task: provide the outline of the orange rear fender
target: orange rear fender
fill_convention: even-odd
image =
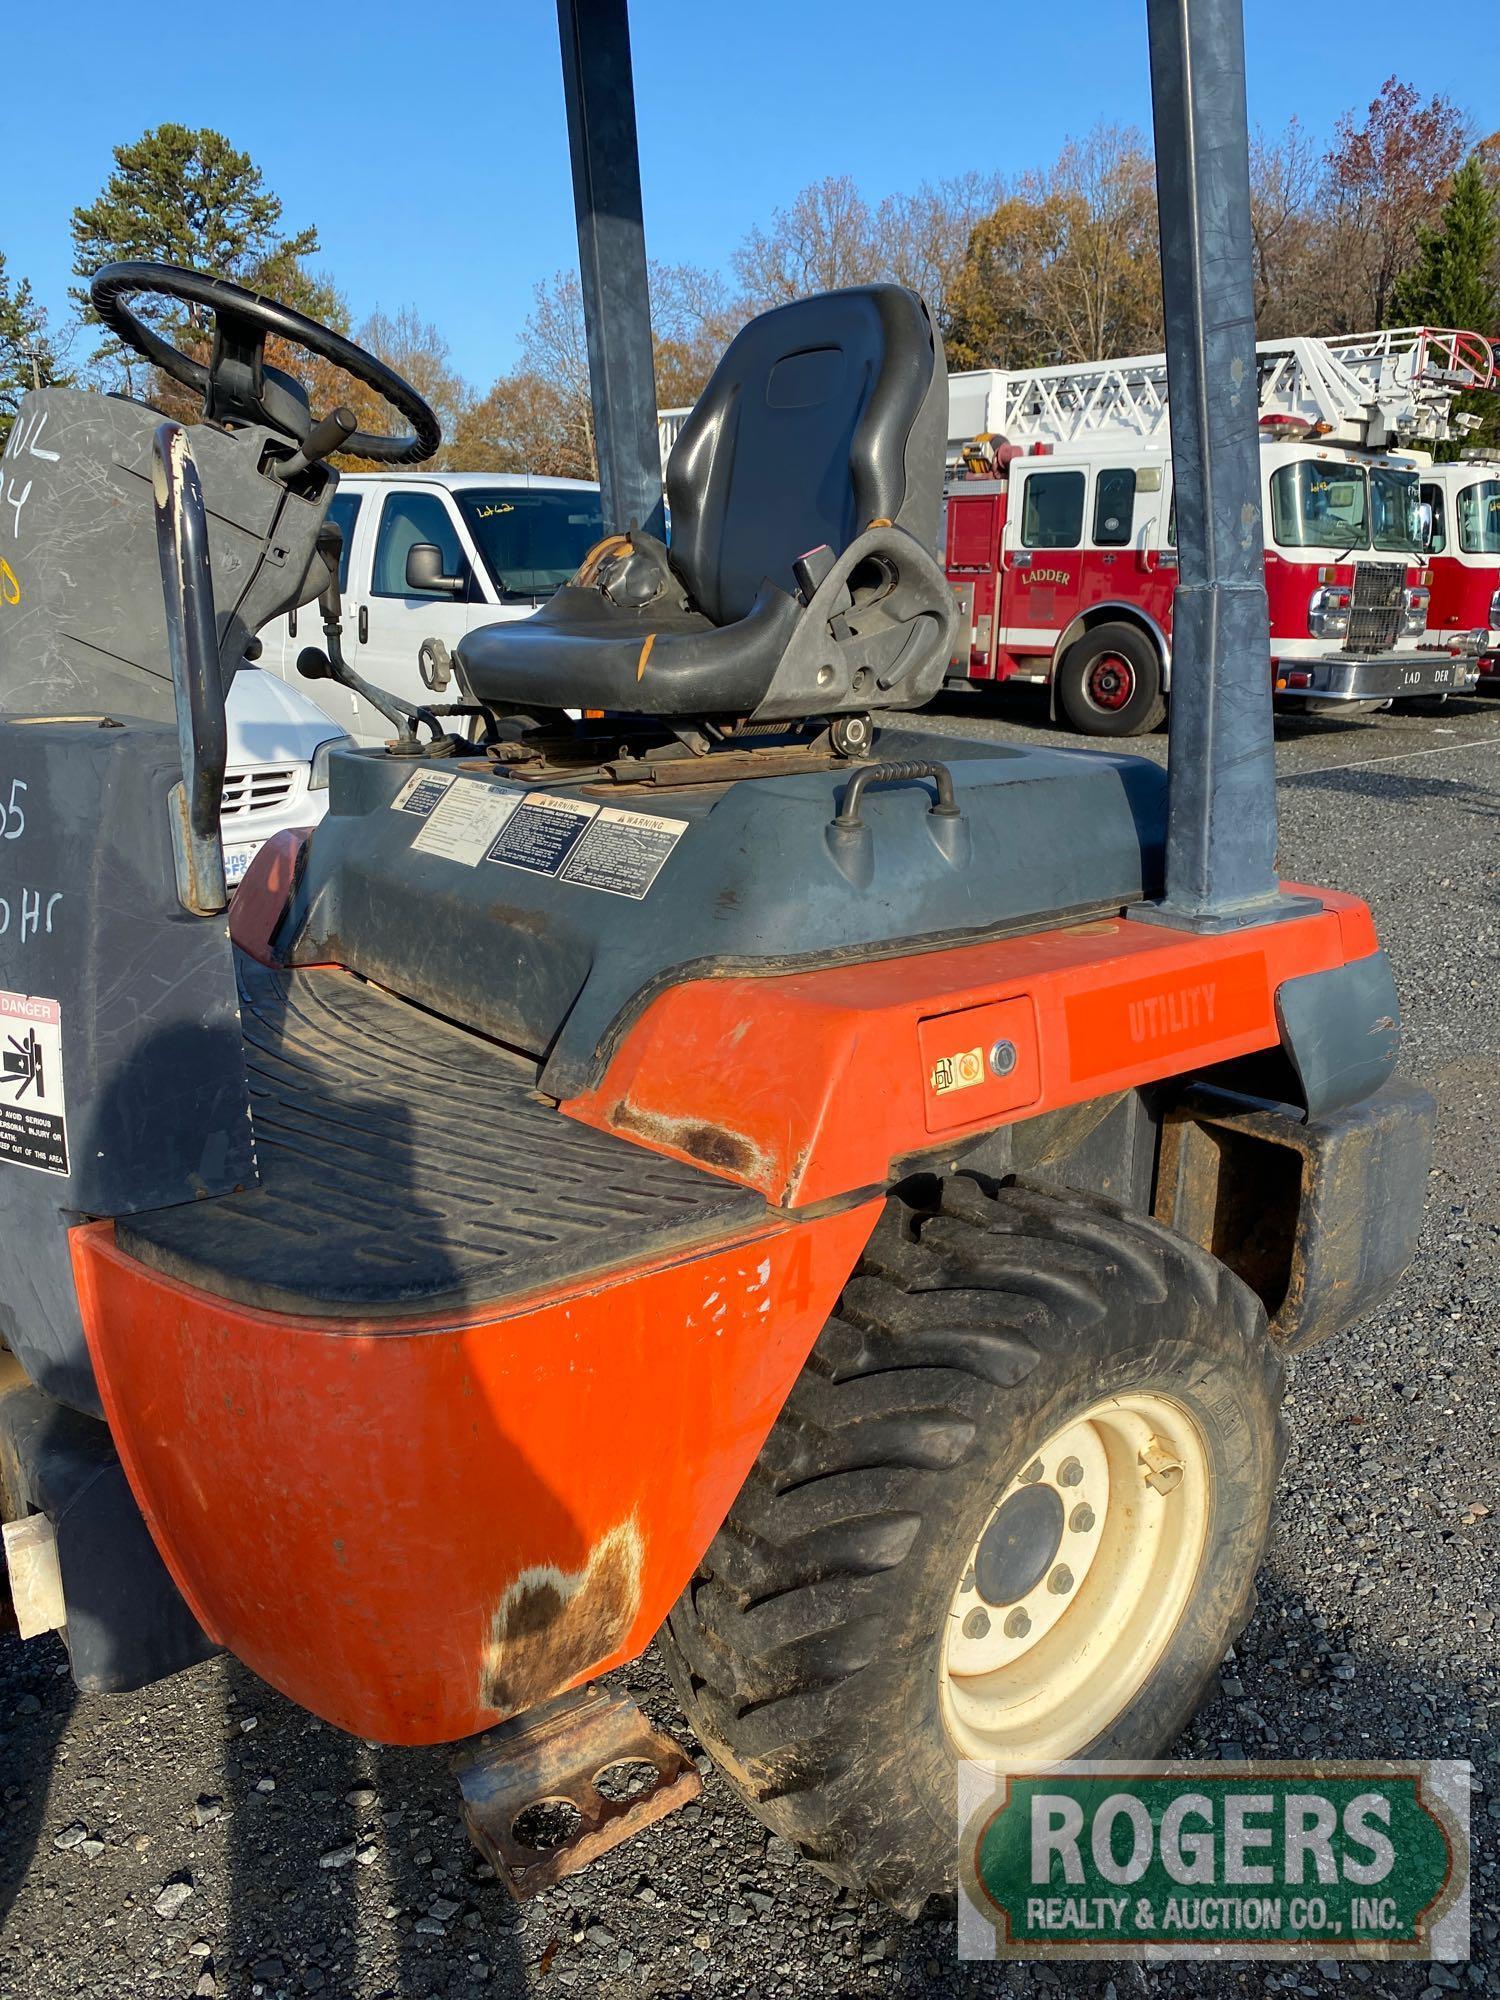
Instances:
[[[166,1279],[118,1250],[108,1222],[73,1231],[73,1258],[84,1322],[111,1429],[133,1489],[171,1573],[206,1631],[277,1688],[328,1721],[362,1736],[409,1745],[459,1739],[635,1655],[647,1644],[725,1515],[876,1220],[879,1200],[792,1225],[773,1220],[735,1242],[621,1270],[457,1324],[306,1321],[235,1305]]]

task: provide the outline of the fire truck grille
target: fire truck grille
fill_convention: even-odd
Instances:
[[[297,767],[254,767],[249,769],[227,772],[224,783],[221,813],[222,819],[240,819],[271,809],[284,803],[290,795],[296,780]]]
[[[1362,563],[1356,567],[1352,599],[1344,650],[1363,652],[1389,651],[1397,645],[1405,612],[1405,565]]]

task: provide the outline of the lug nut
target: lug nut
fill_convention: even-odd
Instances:
[[[1058,1486],[1072,1487],[1081,1483],[1084,1475],[1081,1463],[1076,1457],[1069,1457],[1059,1466],[1056,1478]]]
[[[962,1625],[962,1632],[965,1637],[974,1640],[982,1639],[987,1636],[990,1628],[990,1619],[987,1611],[979,1606],[967,1613]]]
[[[1019,1483],[1023,1485],[1034,1484],[1042,1478],[1044,1469],[1040,1459],[1036,1459],[1027,1466],[1019,1476]]]
[[[1074,1586],[1073,1571],[1065,1564],[1059,1564],[1053,1570],[1048,1579],[1048,1587],[1051,1592],[1058,1595],[1067,1594]]]
[[[1081,1503],[1073,1509],[1069,1519],[1070,1530],[1075,1533],[1088,1534],[1095,1525],[1096,1518],[1093,1508],[1086,1503]]]
[[[1006,1637],[1019,1638],[1026,1636],[1031,1628],[1031,1620],[1028,1613],[1020,1606],[1010,1612],[1006,1618],[1003,1629]]]

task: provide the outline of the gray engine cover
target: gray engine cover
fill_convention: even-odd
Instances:
[[[882,759],[941,759],[951,767],[960,818],[934,818],[930,781],[867,790],[860,833],[839,838],[831,828],[852,768],[690,787],[618,787],[532,780],[531,790],[599,807],[660,816],[682,829],[657,877],[639,899],[579,884],[565,869],[457,862],[416,844],[427,821],[396,802],[415,767],[378,751],[334,753],[329,814],[313,833],[298,890],[277,941],[299,964],[339,963],[419,1003],[541,1059],[541,1088],[559,1098],[578,1092],[598,1073],[610,1037],[651,992],[671,980],[726,969],[772,970],[882,952],[910,951],[1102,908],[1118,908],[1160,892],[1166,773],[1148,759],[1090,751],[1026,750],[892,728],[879,734]],[[469,764],[456,781],[525,796],[516,780]],[[435,787],[454,780],[455,765],[427,763]]]

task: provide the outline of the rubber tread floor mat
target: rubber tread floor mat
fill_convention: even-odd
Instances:
[[[282,973],[239,958],[241,1005],[261,1185],[253,1190],[119,1219],[118,1245],[143,1263],[224,1298],[270,1310],[379,1316],[498,1300],[750,1224],[766,1213],[760,1195],[563,1117],[535,1093],[533,1065],[342,971]]]

